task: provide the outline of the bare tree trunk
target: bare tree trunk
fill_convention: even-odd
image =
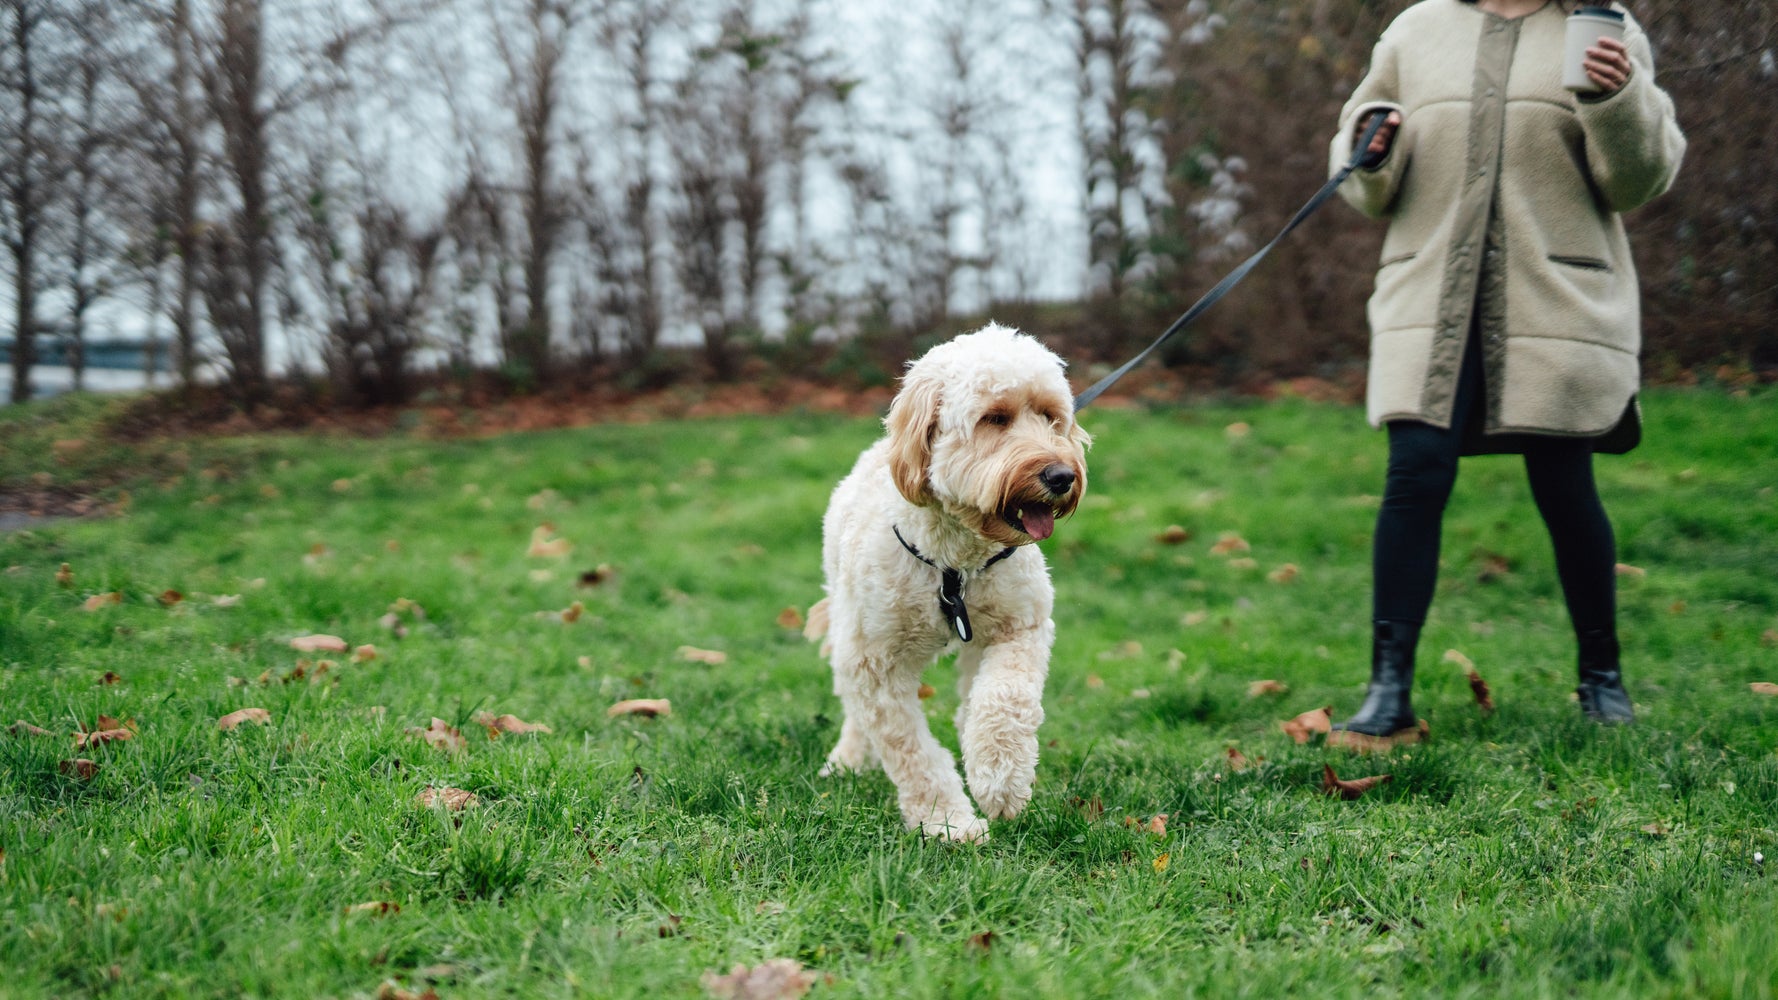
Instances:
[[[189,0],[175,0],[170,42],[174,53],[172,138],[177,157],[172,225],[173,238],[179,260],[173,311],[175,367],[181,392],[189,399],[194,386],[198,353],[196,346],[196,302],[199,278],[200,182],[198,166],[201,153],[198,110],[192,98],[194,75],[191,59],[193,40]]]
[[[226,290],[235,300],[224,305],[212,300],[211,311],[227,357],[231,384],[238,400],[251,407],[262,401],[266,387],[265,299],[272,262],[269,180],[269,112],[261,105],[265,96],[264,67],[263,0],[222,0],[214,61],[207,68],[207,88],[222,132],[224,161],[239,200],[230,234],[212,241],[211,267],[239,271],[209,282],[211,289]]]
[[[18,101],[16,124],[5,142],[11,147],[4,187],[12,224],[6,241],[13,263],[14,293],[14,342],[11,359],[12,371],[11,400],[22,403],[32,397],[31,372],[37,361],[36,297],[38,289],[37,256],[47,191],[38,176],[45,147],[38,120],[39,81],[34,62],[46,10],[34,0],[9,0],[3,6],[12,14],[11,39],[15,63],[10,88]]]

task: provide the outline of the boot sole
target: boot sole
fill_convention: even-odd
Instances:
[[[1421,743],[1429,740],[1429,723],[1421,718],[1414,727],[1405,728],[1383,736],[1376,736],[1350,730],[1336,730],[1329,733],[1325,741],[1325,745],[1360,752],[1384,752],[1396,747]]]

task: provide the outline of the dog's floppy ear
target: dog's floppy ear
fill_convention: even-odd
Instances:
[[[889,437],[888,462],[891,475],[899,491],[911,504],[926,505],[934,503],[928,480],[932,441],[936,433],[940,402],[939,380],[928,375],[910,371],[892,402],[885,423]]]

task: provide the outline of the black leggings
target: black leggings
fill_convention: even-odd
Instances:
[[[1378,517],[1373,552],[1373,619],[1423,624],[1436,584],[1442,516],[1457,474],[1465,421],[1472,419],[1477,393],[1483,392],[1483,375],[1476,335],[1471,334],[1459,376],[1451,429],[1441,429],[1415,420],[1388,423],[1390,453],[1384,496]],[[1559,578],[1575,632],[1615,629],[1615,543],[1612,527],[1598,495],[1592,468],[1593,444],[1588,438],[1534,437],[1527,442],[1524,458],[1533,498],[1551,536]]]

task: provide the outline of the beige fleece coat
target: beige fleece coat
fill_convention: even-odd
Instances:
[[[1560,85],[1566,11],[1556,1],[1521,19],[1503,19],[1460,0],[1423,0],[1403,12],[1380,37],[1368,72],[1345,106],[1329,155],[1334,169],[1348,161],[1357,123],[1374,108],[1399,109],[1404,119],[1386,160],[1374,169],[1356,171],[1339,192],[1364,214],[1390,220],[1368,313],[1372,333],[1366,409],[1372,425],[1403,418],[1449,427],[1458,372],[1475,309],[1486,375],[1486,434],[1597,436],[1617,425],[1638,388],[1641,337],[1638,282],[1620,215],[1668,190],[1686,147],[1669,97],[1657,86],[1649,42],[1639,25],[1626,15],[1625,41],[1634,67],[1628,84],[1607,98],[1581,99]]]

